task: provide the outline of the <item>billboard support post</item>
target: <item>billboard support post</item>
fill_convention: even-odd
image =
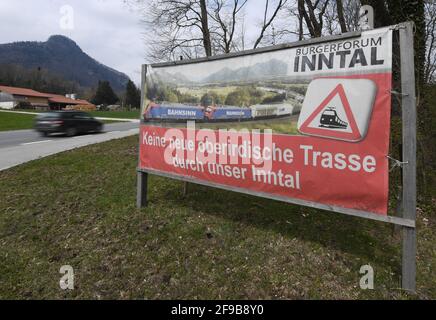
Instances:
[[[189,183],[185,181],[183,184],[183,197],[186,197],[188,194]]]
[[[140,171],[138,171],[137,174],[137,207],[139,208],[143,208],[147,206],[147,199],[148,173]]]
[[[142,171],[138,169],[137,172],[137,208],[143,208],[147,206],[148,173]],[[140,106],[141,111],[145,100],[145,90],[144,90],[146,82],[147,65],[142,65],[141,76],[141,99]],[[139,145],[141,145],[141,134],[139,138]],[[139,151],[138,154],[139,157]]]
[[[403,172],[402,179],[403,218],[416,220],[416,108],[415,85],[414,53],[413,34],[413,23],[408,22],[399,26],[400,44],[401,66],[402,108],[402,142],[403,146],[402,155],[404,164],[402,167]],[[416,290],[416,227],[407,227],[403,226],[402,239],[402,288],[413,292]]]

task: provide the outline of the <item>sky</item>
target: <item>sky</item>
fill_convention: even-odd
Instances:
[[[123,0],[0,0],[0,43],[7,43],[19,41],[46,41],[51,35],[58,34],[67,36],[73,40],[89,55],[101,63],[127,74],[135,83],[139,84],[141,65],[147,62],[144,41],[145,28],[141,21],[140,14],[125,4]],[[261,14],[262,6],[248,6],[245,20],[249,28],[257,23]]]

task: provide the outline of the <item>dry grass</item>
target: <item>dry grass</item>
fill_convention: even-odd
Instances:
[[[41,299],[82,299],[87,298],[110,299],[146,298],[151,299],[239,299],[295,299],[306,298],[339,299],[382,298],[391,299],[414,298],[436,298],[435,259],[435,230],[434,205],[418,211],[418,295],[409,295],[398,289],[400,280],[400,249],[398,236],[389,225],[199,186],[192,186],[186,199],[181,196],[181,182],[151,176],[149,187],[151,202],[146,210],[135,209],[135,170],[137,159],[137,136],[83,148],[43,159],[0,173],[0,298]],[[68,293],[59,289],[59,268],[67,263],[75,268],[76,289]],[[375,290],[367,291],[359,289],[359,266],[370,263],[375,269]]]

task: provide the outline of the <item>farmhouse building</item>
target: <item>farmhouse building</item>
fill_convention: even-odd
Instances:
[[[48,102],[49,95],[38,92],[30,89],[4,86],[0,86],[0,92],[2,95],[2,100],[0,107],[7,109],[12,109],[20,105],[20,104],[33,106],[31,107],[35,108],[49,108],[49,100]],[[8,99],[10,101],[4,101]]]
[[[55,94],[39,92],[31,89],[14,87],[4,86],[0,86],[0,108],[6,109],[23,108],[37,109],[54,110],[61,110],[67,108],[81,107],[83,109],[95,109],[95,106],[86,100],[74,99],[64,96]]]

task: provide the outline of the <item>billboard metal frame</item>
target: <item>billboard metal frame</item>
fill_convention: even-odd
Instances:
[[[416,291],[416,107],[415,84],[413,29],[413,22],[405,22],[392,27],[393,31],[398,29],[400,42],[401,78],[401,93],[392,92],[401,96],[402,120],[402,160],[401,164],[402,176],[402,195],[401,216],[382,216],[369,212],[317,203],[298,199],[252,191],[240,188],[223,185],[207,181],[203,181],[185,176],[149,169],[137,168],[137,207],[142,208],[147,206],[148,175],[151,174],[183,181],[232,191],[290,203],[364,218],[399,225],[402,229],[402,288],[412,292]],[[351,32],[341,35],[324,37],[305,40],[292,43],[210,57],[154,64],[151,67],[161,67],[225,59],[234,57],[261,53],[344,39],[359,37],[362,32]],[[141,102],[142,107],[145,97],[144,87],[146,83],[147,65],[142,65]]]

